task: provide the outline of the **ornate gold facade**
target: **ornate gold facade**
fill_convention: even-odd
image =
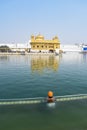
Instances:
[[[34,50],[38,50],[39,52],[43,50],[46,51],[50,51],[54,52],[55,50],[60,48],[60,43],[58,37],[56,36],[51,40],[45,40],[43,36],[39,34],[40,35],[35,36],[33,35],[31,36],[31,40],[30,45],[31,43],[31,49]]]

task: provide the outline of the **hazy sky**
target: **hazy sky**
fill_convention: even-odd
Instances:
[[[83,43],[87,43],[87,0],[0,0],[0,43],[7,42],[9,43],[16,42],[24,43],[29,41],[30,37],[32,34],[37,35],[40,33],[46,37],[46,39],[50,39],[56,35],[58,36],[61,43],[62,44],[68,44]]]

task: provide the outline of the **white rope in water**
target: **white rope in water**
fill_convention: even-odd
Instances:
[[[27,98],[13,99],[0,99],[0,105],[10,105],[23,104],[34,104],[39,103],[46,102],[46,98],[42,97],[38,97],[34,98]],[[56,101],[59,101],[57,102],[62,101],[67,101],[74,100],[87,99],[87,94],[79,94],[75,95],[71,95],[59,96],[55,96]]]

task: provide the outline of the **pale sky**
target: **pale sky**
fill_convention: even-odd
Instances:
[[[15,43],[21,42],[19,43],[24,43],[29,41],[31,35],[38,35],[39,33],[44,36],[45,36],[46,39],[51,39],[56,35],[58,36],[61,43],[62,44],[73,44],[78,43],[78,44],[82,43],[86,43],[87,45],[87,0],[0,0],[0,43]]]

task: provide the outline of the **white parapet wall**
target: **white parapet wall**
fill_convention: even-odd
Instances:
[[[31,48],[30,41],[27,43],[0,43],[0,46],[7,46],[13,51],[25,51],[26,49],[30,49],[32,53],[33,52],[39,52],[39,50],[32,50]],[[80,44],[76,45],[78,44],[74,45],[76,44],[72,45],[66,44],[61,44],[60,47],[60,49],[57,49],[55,50],[58,54],[60,50],[64,52],[81,52],[83,50],[83,46]],[[44,53],[48,53],[50,51],[46,50],[43,50],[40,52]]]
[[[60,50],[62,50],[64,52],[81,52],[82,50],[82,46],[80,45],[60,45]]]
[[[0,46],[7,46],[13,51],[21,51],[19,52],[24,51],[29,48],[30,48],[30,44],[28,43],[1,43]]]

